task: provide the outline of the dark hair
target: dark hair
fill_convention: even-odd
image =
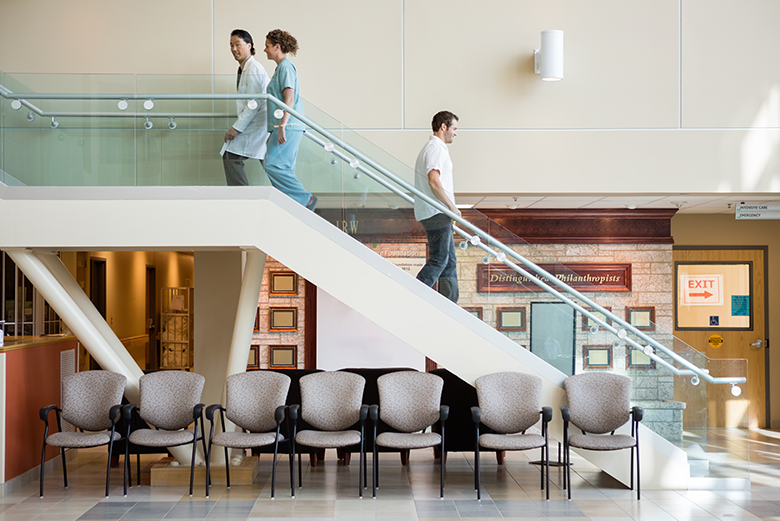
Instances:
[[[432,129],[434,133],[440,130],[442,123],[448,128],[452,126],[453,122],[459,120],[458,116],[451,112],[447,111],[440,111],[433,116],[432,123]]]
[[[271,31],[266,35],[266,39],[273,45],[279,44],[280,46],[281,52],[285,54],[296,55],[298,49],[299,49],[297,40],[289,33],[280,29],[276,29]]]
[[[231,32],[231,36],[237,36],[246,43],[251,45],[251,55],[255,55],[255,48],[252,37],[248,31],[241,29],[236,29]]]

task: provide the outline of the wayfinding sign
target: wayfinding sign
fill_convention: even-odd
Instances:
[[[754,219],[758,220],[765,219],[780,219],[780,203],[752,204],[741,203],[736,206],[735,219]]]
[[[723,305],[723,274],[709,275],[700,275],[684,274],[680,276],[682,305],[705,306]]]

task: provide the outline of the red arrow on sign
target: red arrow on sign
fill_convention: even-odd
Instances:
[[[692,297],[701,297],[708,298],[714,294],[712,294],[706,291],[702,293],[690,293],[689,295]]]

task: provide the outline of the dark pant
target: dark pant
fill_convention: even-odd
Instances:
[[[245,172],[244,161],[249,158],[226,151],[223,153],[223,163],[227,185],[230,186],[250,186]],[[260,160],[261,166],[263,166],[263,160]]]
[[[447,298],[457,303],[459,296],[455,245],[453,237],[452,220],[444,214],[439,213],[428,219],[420,221],[427,233],[429,249],[429,258],[417,276],[418,280],[431,287],[438,281],[438,291]]]

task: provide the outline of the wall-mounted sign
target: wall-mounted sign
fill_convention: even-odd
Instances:
[[[762,204],[749,204],[741,203],[736,206],[735,218],[739,220],[742,219],[755,219],[759,220],[776,219],[780,219],[780,204],[776,203]]]
[[[581,292],[631,292],[631,264],[605,264],[570,264],[566,266],[555,264],[538,264],[541,268],[573,288]],[[541,289],[526,277],[518,273],[509,267],[502,264],[495,264],[485,265],[477,265],[477,292],[511,293],[516,292],[537,292]]]
[[[708,306],[721,306],[723,303],[723,274],[706,275],[680,274],[681,305]]]
[[[720,347],[723,343],[723,337],[719,335],[715,334],[714,334],[709,337],[708,342],[710,346],[716,349]]]

